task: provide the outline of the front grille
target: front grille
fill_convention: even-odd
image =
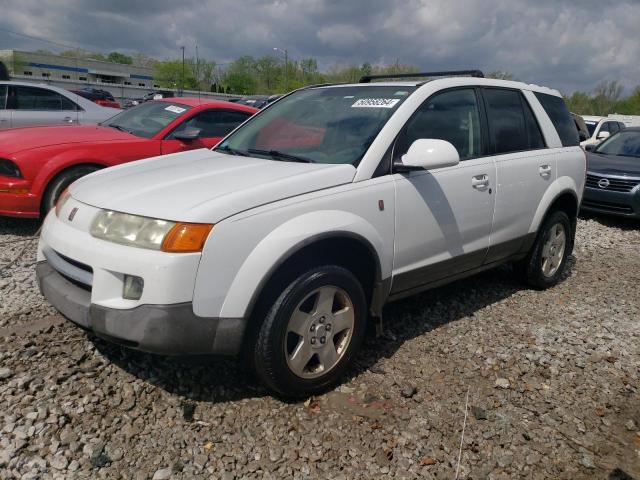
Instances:
[[[587,174],[586,181],[586,186],[590,188],[610,191],[623,192],[629,192],[639,184],[640,184],[640,180],[624,179],[607,177],[590,174]],[[609,180],[609,185],[604,188],[599,187],[598,182],[603,179]]]
[[[582,205],[586,207],[591,208],[607,211],[614,213],[621,213],[630,214],[634,213],[632,208],[628,205],[610,202],[588,200],[584,198]]]
[[[67,280],[75,285],[88,291],[92,291],[93,275],[93,270],[90,266],[72,259],[48,247],[43,247],[43,254],[50,266]]]

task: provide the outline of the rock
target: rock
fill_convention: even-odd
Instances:
[[[503,389],[506,389],[510,388],[510,383],[508,379],[504,378],[497,378],[495,382],[495,387]]]
[[[155,472],[152,478],[152,480],[169,480],[172,474],[172,469],[170,468],[163,468],[165,469],[160,469]]]
[[[585,468],[590,469],[595,469],[596,467],[595,465],[592,457],[588,455],[584,455],[580,461],[580,464],[584,466]]]
[[[471,406],[471,410],[476,420],[487,420],[487,415],[485,410],[480,407],[476,406]]]
[[[414,385],[409,385],[404,387],[401,391],[401,393],[402,397],[407,398],[412,398],[418,391],[417,387]]]
[[[636,425],[633,419],[629,419],[625,424],[625,428],[629,431],[633,431],[636,430]]]
[[[13,375],[12,371],[8,368],[0,368],[0,380],[3,380],[8,378],[12,376]]]
[[[62,470],[66,469],[69,462],[67,458],[65,456],[61,455],[56,455],[51,459],[50,464],[54,469],[58,470]]]

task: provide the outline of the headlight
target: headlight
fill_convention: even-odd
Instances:
[[[92,223],[90,230],[91,236],[115,243],[137,247],[176,253],[198,252],[202,250],[207,237],[213,226],[209,224],[202,224],[180,223],[111,211],[101,211],[96,217]]]
[[[22,175],[17,165],[13,161],[5,159],[0,159],[0,175],[11,177],[21,178]]]

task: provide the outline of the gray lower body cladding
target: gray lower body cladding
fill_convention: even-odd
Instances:
[[[38,263],[36,270],[40,291],[55,308],[71,321],[103,338],[125,346],[148,352],[169,355],[208,354],[237,355],[240,350],[246,325],[245,319],[199,317],[194,314],[191,302],[168,305],[143,305],[130,309],[113,309],[91,303],[91,294],[89,290],[79,286],[62,275],[46,261]]]

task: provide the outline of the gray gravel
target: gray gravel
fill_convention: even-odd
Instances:
[[[210,478],[456,478],[466,479],[561,478],[640,479],[640,223],[581,218],[571,274],[558,287],[540,293],[515,284],[508,266],[385,307],[385,335],[381,338],[370,338],[349,378],[337,390],[301,403],[288,403],[272,397],[232,361],[215,359],[171,359],[129,351],[93,338],[57,316],[36,291],[33,247],[11,268],[0,273],[0,479],[73,478],[173,479]],[[34,234],[37,223],[0,219],[0,266],[15,256],[23,243],[1,243]],[[458,457],[466,411],[467,416],[459,466]]]

